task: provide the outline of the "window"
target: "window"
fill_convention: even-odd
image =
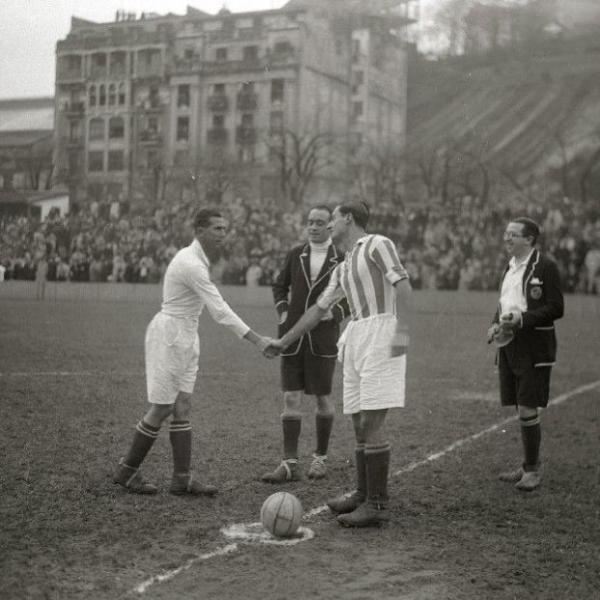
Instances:
[[[254,82],[250,81],[246,81],[242,83],[241,92],[243,94],[250,94],[254,93]]]
[[[69,140],[72,141],[77,141],[79,138],[80,134],[79,127],[79,123],[75,121],[70,121],[69,126]]]
[[[184,49],[184,59],[189,60],[191,60],[193,57],[194,53],[194,49],[189,47]]]
[[[225,94],[225,84],[221,83],[214,85],[214,94],[217,95],[221,95]]]
[[[118,104],[121,105],[125,105],[126,100],[125,89],[125,84],[122,82],[118,84]]]
[[[187,141],[189,138],[189,117],[178,117],[177,122],[177,128],[176,141]]]
[[[149,117],[147,121],[147,128],[149,132],[154,133],[158,133],[158,118],[156,117]]]
[[[286,54],[292,51],[293,48],[289,41],[285,40],[283,41],[279,41],[274,44],[273,50],[275,54]]]
[[[99,105],[103,107],[106,103],[106,86],[102,83],[99,87]]]
[[[224,115],[217,114],[212,116],[212,122],[213,128],[219,129],[224,128],[225,124],[225,119]]]
[[[254,125],[254,115],[251,113],[245,113],[247,114],[242,114],[241,123],[241,127],[244,129],[248,129],[253,127]]]
[[[226,61],[228,57],[228,53],[227,48],[220,47],[222,48],[216,48],[216,60],[219,61]]]
[[[280,131],[283,127],[283,111],[273,111],[270,115],[270,129],[274,131]]]
[[[119,117],[111,117],[109,123],[109,139],[120,139],[124,137],[124,122],[123,118]]]
[[[177,107],[190,107],[190,84],[183,84],[178,86],[177,101]]]
[[[96,104],[96,87],[97,86],[93,85],[89,87],[89,103],[90,107],[95,106]]]
[[[76,175],[79,171],[79,158],[80,154],[77,152],[70,152],[68,155],[68,170],[70,175]]]
[[[271,102],[280,101],[284,100],[284,79],[273,79],[271,82]]]
[[[258,47],[256,46],[248,46],[243,48],[243,60],[246,61],[256,61],[258,58]]]
[[[116,103],[116,86],[114,83],[109,84],[108,101],[108,105],[113,107]]]
[[[108,171],[122,171],[124,168],[124,152],[121,150],[117,150],[113,151],[108,151]]]
[[[95,118],[90,120],[89,125],[89,137],[90,141],[97,140],[103,140],[105,136],[104,128],[105,130],[104,120],[100,118]]]
[[[362,116],[363,112],[363,103],[361,102],[353,102],[353,117],[357,118],[358,117]]]
[[[104,153],[101,151],[93,151],[88,153],[88,172],[102,172],[104,169]]]

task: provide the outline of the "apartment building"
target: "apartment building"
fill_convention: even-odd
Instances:
[[[326,132],[357,145],[392,140],[403,144],[406,125],[406,56],[404,30],[412,20],[406,11],[366,13],[362,10],[344,10],[344,0],[335,0],[336,10],[323,11],[316,2],[293,0],[281,9],[239,13],[223,10],[212,16],[189,6],[185,15],[130,14],[119,11],[113,23],[95,23],[73,17],[69,36],[57,43],[54,158],[58,173],[69,186],[72,196],[81,201],[93,198],[144,200],[153,184],[182,186],[212,161],[227,161],[250,173],[254,183],[277,176],[272,144],[288,131],[305,136]],[[393,7],[413,6],[416,0],[399,0]]]

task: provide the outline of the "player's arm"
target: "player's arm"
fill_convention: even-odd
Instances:
[[[283,337],[271,344],[265,355],[271,358],[294,342],[306,333],[314,328],[330,310],[332,306],[339,302],[345,295],[339,283],[339,266],[333,272],[328,285],[313,305],[312,305]]]
[[[223,298],[215,285],[209,278],[208,270],[196,269],[188,277],[188,282],[199,296],[203,299],[210,314],[214,321],[228,328],[236,335],[240,338],[246,339],[258,347],[261,352],[265,350],[273,340],[265,336],[261,336],[252,330],[231,308]]]
[[[410,339],[410,323],[412,311],[412,289],[407,272],[399,258],[394,244],[387,238],[382,237],[371,247],[370,256],[385,277],[394,287],[396,294],[396,327],[391,346],[391,357],[400,356],[406,354]]]
[[[394,286],[396,293],[396,317],[397,315],[396,330],[392,342],[392,348],[391,353],[392,357],[399,356],[406,354],[410,340],[410,330],[411,316],[413,311],[412,306],[412,287],[408,278],[404,278],[397,280]]]

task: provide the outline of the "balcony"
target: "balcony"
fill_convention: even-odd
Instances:
[[[84,76],[81,68],[59,68],[57,75],[58,82],[75,81],[83,80]]]
[[[256,110],[257,106],[257,94],[248,92],[242,92],[237,95],[237,101],[236,105],[238,110],[249,111]]]
[[[162,141],[162,137],[159,132],[150,129],[146,129],[139,132],[139,139],[140,143],[147,144],[147,145],[154,144],[160,144]]]
[[[212,128],[207,130],[207,139],[208,143],[213,144],[226,144],[228,140],[228,130],[224,128],[220,127]]]
[[[70,150],[75,150],[81,148],[83,148],[84,144],[84,140],[83,136],[79,136],[73,135],[75,136],[62,136],[60,139],[62,146]]]
[[[217,112],[226,112],[229,108],[229,98],[224,94],[214,94],[208,97],[208,106],[209,110]]]
[[[242,73],[250,71],[260,71],[264,70],[264,60],[257,58],[256,59],[238,60],[204,61],[202,68],[202,72],[206,75]]]
[[[71,102],[64,105],[63,110],[67,117],[82,117],[85,111],[85,103],[81,101],[77,102]]]
[[[256,129],[254,127],[238,126],[236,129],[236,143],[242,145],[252,145],[256,143],[257,137]]]

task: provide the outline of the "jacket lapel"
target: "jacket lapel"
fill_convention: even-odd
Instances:
[[[539,250],[534,250],[534,251],[526,267],[525,272],[523,276],[523,285],[522,289],[524,294],[527,298],[526,292],[527,286],[533,274],[533,272],[539,261],[540,255]]]
[[[339,260],[338,256],[338,252],[333,244],[331,244],[328,249],[327,255],[320,272],[317,278],[313,284],[313,288],[315,286],[334,269],[337,265]]]
[[[307,285],[309,289],[311,288],[310,273],[310,247],[307,243],[303,248],[301,253],[299,257],[302,269]]]

